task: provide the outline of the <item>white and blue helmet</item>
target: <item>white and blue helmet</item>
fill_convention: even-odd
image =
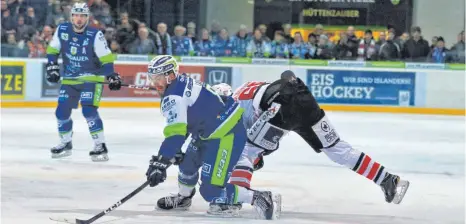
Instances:
[[[161,75],[165,76],[167,79],[167,83],[170,83],[170,80],[168,79],[168,75],[172,73],[177,77],[179,71],[179,67],[178,63],[174,57],[170,55],[160,55],[155,57],[150,61],[150,62],[148,66],[148,75],[151,80],[154,80],[155,77]]]
[[[212,86],[212,88],[218,95],[223,96],[230,96],[234,93],[232,93],[232,88],[229,84],[223,83],[222,83]]]
[[[72,8],[70,13],[71,17],[70,19],[72,22],[72,18],[74,14],[87,15],[87,19],[85,23],[82,28],[80,28],[74,27],[77,29],[83,29],[87,26],[89,22],[89,18],[90,12],[88,5],[85,3],[75,3]],[[74,26],[75,26],[74,22],[73,25]]]
[[[71,15],[76,14],[82,14],[89,15],[90,13],[89,7],[88,7],[87,3],[75,3],[72,8],[71,11]]]

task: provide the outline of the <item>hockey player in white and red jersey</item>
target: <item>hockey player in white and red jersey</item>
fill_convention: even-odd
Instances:
[[[348,168],[372,181],[381,187],[384,193],[386,202],[400,204],[409,186],[409,182],[396,175],[387,172],[384,166],[374,160],[368,155],[354,148],[348,143],[342,140],[328,119],[324,111],[318,104],[306,85],[290,71],[284,71],[280,80],[271,83],[261,82],[246,82],[233,93],[233,97],[245,111],[243,115],[243,122],[247,131],[248,140],[239,161],[236,165],[229,179],[229,183],[249,188],[253,173],[264,166],[263,156],[268,155],[278,149],[280,139],[290,131],[294,131],[299,135],[318,153],[323,152],[333,161]],[[226,84],[219,84],[212,87],[220,95],[231,94],[231,87]]]

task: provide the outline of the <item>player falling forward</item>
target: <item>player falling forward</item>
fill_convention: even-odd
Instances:
[[[333,161],[348,168],[381,186],[385,196],[385,200],[389,203],[400,204],[409,186],[409,181],[401,180],[399,176],[387,172],[384,167],[367,155],[354,148],[348,143],[342,140],[326,116],[325,111],[321,109],[306,85],[290,71],[282,72],[282,78],[272,83],[258,82],[247,82],[237,89],[233,96],[244,110],[243,119],[248,138],[244,151],[230,178],[230,183],[249,188],[252,177],[253,171],[260,169],[264,165],[263,156],[268,155],[278,149],[280,139],[290,131],[296,132],[318,153],[323,152]],[[225,83],[213,86],[217,93],[225,95],[231,93],[231,87]]]
[[[57,83],[60,79],[59,66],[57,62],[59,54],[62,55],[64,68],[57,108],[55,113],[58,121],[58,129],[61,141],[60,144],[51,149],[52,158],[58,158],[68,156],[72,154],[72,130],[73,122],[71,118],[72,109],[78,107],[78,102],[81,100],[82,112],[87,121],[90,133],[94,141],[94,149],[89,153],[93,161],[108,161],[108,150],[106,146],[103,130],[103,124],[98,112],[98,108],[102,92],[102,84],[88,83],[91,82],[102,82],[106,79],[110,82],[109,86],[110,90],[119,90],[121,87],[121,80],[118,74],[114,72],[113,63],[114,59],[109,48],[102,32],[92,27],[88,27],[89,17],[89,9],[86,3],[75,3],[72,8],[71,13],[71,22],[64,23],[58,26],[47,49],[47,54],[48,62],[46,66],[47,73],[46,78],[49,82]]]
[[[191,199],[195,193],[195,187],[199,179],[199,168],[203,166],[201,177],[200,193],[206,201],[210,203],[208,214],[221,215],[231,212],[230,208],[234,204],[249,203],[253,205],[265,219],[273,219],[279,210],[279,200],[279,196],[268,191],[257,191],[227,183],[229,174],[237,162],[245,145],[246,139],[246,131],[242,123],[242,110],[232,97],[227,97],[225,101],[208,85],[197,81],[184,75],[178,75],[179,65],[173,56],[163,55],[153,58],[148,67],[149,78],[162,97],[161,108],[163,115],[167,120],[167,124],[164,130],[165,139],[161,145],[157,156],[152,156],[146,175],[151,187],[158,185],[166,179],[166,170],[171,164],[179,162],[179,194],[165,197],[157,201],[157,206],[162,209],[187,208],[191,205]],[[181,161],[177,161],[176,154],[182,147],[189,133],[194,140]]]

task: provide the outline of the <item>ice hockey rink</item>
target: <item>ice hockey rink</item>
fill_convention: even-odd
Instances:
[[[465,127],[464,116],[443,116],[370,113],[328,112],[331,121],[344,139],[382,164],[390,171],[400,175],[412,183],[401,205],[386,204],[381,189],[372,182],[332,162],[323,154],[317,154],[295,133],[285,137],[278,152],[265,157],[265,167],[254,175],[252,186],[258,189],[267,189],[283,194],[283,210],[281,219],[273,221],[255,220],[253,207],[244,205],[241,218],[215,218],[204,215],[208,205],[198,193],[189,212],[161,212],[153,209],[158,198],[177,192],[177,167],[169,167],[167,181],[154,188],[148,188],[97,222],[120,224],[159,223],[282,223],[341,224],[449,224],[464,223],[465,201],[464,167],[465,161]],[[80,110],[75,110],[72,116],[74,120],[74,154],[67,159],[54,160],[50,158],[49,148],[58,143],[54,109],[3,109],[1,109],[1,224],[52,224],[48,217],[88,219],[114,203],[145,181],[145,172],[151,155],[156,153],[163,138],[162,132],[164,121],[158,108],[148,109],[101,109],[100,113],[103,118],[110,160],[104,163],[92,163],[87,155],[93,144],[88,132],[88,128]]]

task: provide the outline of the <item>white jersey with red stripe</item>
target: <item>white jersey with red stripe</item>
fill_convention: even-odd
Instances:
[[[323,145],[322,151],[333,161],[348,168],[374,182],[377,184],[381,183],[386,172],[384,167],[367,155],[354,148],[347,142],[342,140],[332,144]],[[265,91],[270,83],[262,82],[247,82],[241,86],[233,93],[233,97],[244,110],[243,117],[244,126],[247,129],[251,128],[252,126],[263,112],[260,108],[260,103]],[[233,184],[250,188],[252,177],[254,171],[253,167],[260,157],[264,150],[257,146],[247,142],[240,159],[234,169],[229,181]],[[320,121],[316,123],[312,129],[317,136],[321,139],[320,126],[325,127],[324,131],[334,130],[333,126],[325,115]]]

